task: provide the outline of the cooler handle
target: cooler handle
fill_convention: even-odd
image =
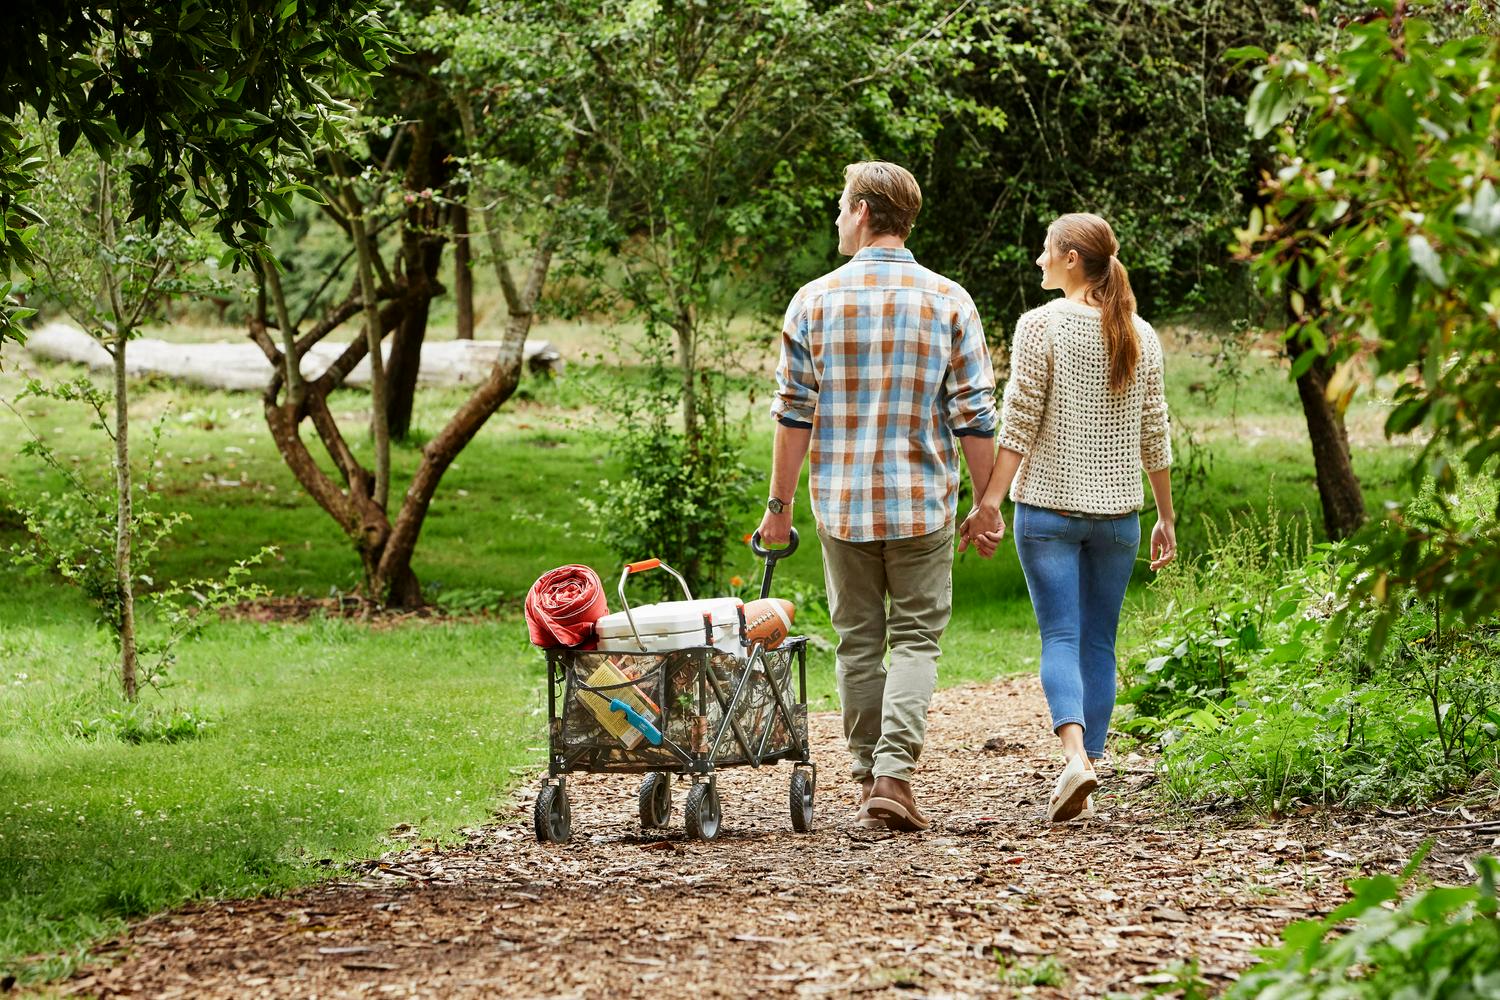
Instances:
[[[619,597],[638,647],[644,652],[645,646],[639,634],[625,591],[626,583],[632,574],[658,568],[664,569],[678,580],[687,601],[693,600],[688,584],[681,574],[658,558],[653,558],[625,564],[619,583],[618,590]]]

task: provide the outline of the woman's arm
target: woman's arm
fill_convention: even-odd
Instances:
[[[975,508],[962,525],[960,551],[972,542],[986,558],[992,553],[1006,530],[999,507],[1009,492],[1023,456],[1034,443],[1044,415],[1051,377],[1051,359],[1047,341],[1047,314],[1042,310],[1035,310],[1020,317],[1013,337],[1010,374],[1004,393],[996,462],[987,487],[976,498]]]
[[[999,542],[1004,537],[1005,527],[1000,505],[1008,493],[1022,458],[1022,454],[1002,445],[998,449],[997,457],[987,485],[962,527],[959,551],[963,551],[971,542],[985,559],[993,554]]]
[[[1147,472],[1157,511],[1157,521],[1151,532],[1150,555],[1150,566],[1152,570],[1159,570],[1174,560],[1176,555],[1175,518],[1171,488],[1170,467]]]
[[[1164,382],[1164,359],[1160,343],[1154,331],[1147,325],[1149,336],[1142,359],[1145,369],[1145,389],[1141,424],[1142,464],[1147,473],[1157,509],[1157,522],[1151,533],[1150,565],[1153,570],[1158,570],[1174,560],[1176,552],[1175,515],[1171,492],[1170,469],[1172,454],[1167,403]]]

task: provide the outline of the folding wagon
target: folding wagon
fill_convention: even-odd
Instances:
[[[816,774],[808,746],[805,636],[788,637],[769,650],[750,636],[742,603],[734,599],[694,602],[684,577],[656,558],[626,565],[619,582],[623,629],[600,628],[600,649],[548,648],[548,774],[534,802],[534,830],[539,841],[561,843],[571,838],[572,822],[566,775],[574,773],[644,774],[637,800],[642,829],[666,828],[671,817],[673,776],[692,779],[683,807],[685,832],[707,842],[719,833],[722,812],[715,777],[721,768],[792,762],[788,803],[793,830],[806,833],[812,828]],[[632,609],[625,595],[630,576],[659,567],[677,579],[690,606],[675,602]],[[760,597],[769,597],[775,563],[796,551],[796,532],[785,549],[767,550],[754,535],[751,548],[765,563]]]

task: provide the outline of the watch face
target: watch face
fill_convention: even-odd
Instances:
[[[774,514],[779,514],[783,512],[785,504],[780,499],[772,497],[767,501],[767,508]]]

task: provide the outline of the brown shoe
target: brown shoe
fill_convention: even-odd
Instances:
[[[865,806],[872,792],[875,782],[874,778],[867,777],[860,781],[861,789],[859,796],[859,807],[853,819],[853,825],[860,829],[885,829],[885,823],[881,820],[870,816],[866,810]]]
[[[906,832],[915,832],[927,829],[931,822],[917,809],[909,781],[883,776],[877,778],[869,798],[865,803],[863,811],[870,816],[883,821],[888,829]]]

